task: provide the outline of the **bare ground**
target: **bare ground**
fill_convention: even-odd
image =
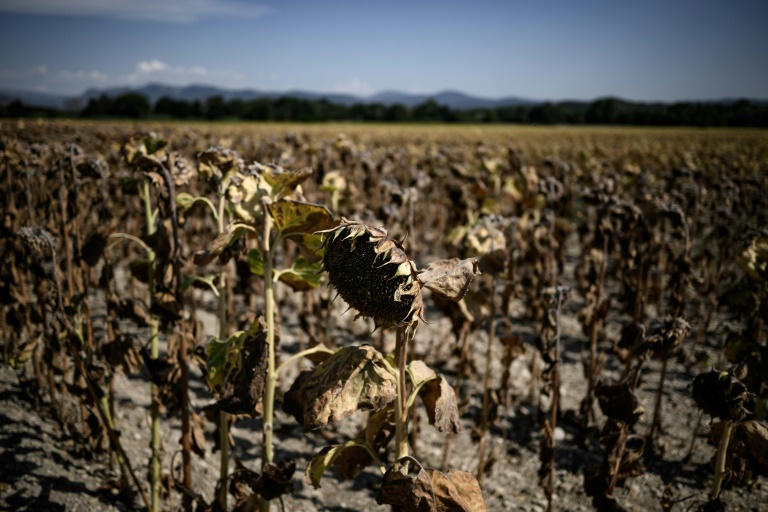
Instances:
[[[9,366],[1,365],[0,376],[0,509],[19,511],[65,510],[70,511],[131,510],[144,508],[135,494],[126,497],[104,484],[117,476],[106,455],[90,460],[68,432],[70,426],[60,426],[46,396],[34,403],[20,391],[17,375]],[[690,397],[689,384],[696,372],[672,360],[667,377],[662,413],[665,428],[657,454],[647,460],[647,473],[631,479],[616,493],[620,504],[632,511],[661,510],[660,500],[666,486],[671,484],[675,499],[689,498],[672,509],[682,511],[704,500],[713,476],[709,464],[716,448],[707,442],[709,417],[704,418],[696,435],[692,458],[683,462],[692,440],[698,413]],[[513,395],[520,398],[509,410],[501,410],[497,423],[492,427],[489,450],[495,462],[482,483],[488,510],[546,511],[547,501],[537,479],[539,435],[535,407],[525,400],[530,394],[529,356],[513,362]],[[317,491],[305,483],[303,472],[310,457],[327,444],[342,441],[356,432],[365,413],[347,419],[331,431],[306,435],[293,419],[278,411],[276,423],[276,457],[296,460],[293,494],[283,499],[285,511],[382,511],[375,501],[381,473],[371,467],[352,482],[342,480],[333,469],[327,473]],[[576,409],[586,389],[581,364],[583,337],[575,315],[582,306],[577,294],[566,307],[562,321],[563,343],[563,418],[557,433],[555,510],[592,511],[591,499],[583,492],[583,468],[599,464],[602,456],[596,434],[582,441],[578,424],[569,421],[567,411]],[[146,478],[149,455],[149,383],[145,374],[121,376],[116,380],[117,410],[115,421],[130,460],[142,479]],[[453,381],[455,377],[455,358],[447,359],[454,342],[448,321],[432,310],[426,314],[431,323],[420,327],[415,341],[418,357]],[[452,438],[448,468],[475,472],[479,447],[471,439],[471,430],[482,403],[482,380],[477,377],[466,382],[462,392],[470,401],[462,420],[464,431]],[[259,418],[240,421],[233,430],[234,455],[250,469],[260,468],[261,424]],[[768,511],[768,484],[761,476],[748,488],[727,489],[722,496],[729,510]],[[205,429],[209,448],[204,458],[193,456],[194,490],[210,502],[218,474],[218,453],[211,453],[213,426],[208,424]],[[425,416],[421,417],[416,453],[424,467],[440,467],[446,438],[428,425]],[[637,432],[648,433],[661,363],[652,362],[644,369],[640,397],[645,410]],[[352,312],[338,319],[334,334],[341,338],[377,344],[382,338],[368,335],[373,327],[362,320],[352,323]],[[284,292],[282,350],[287,353],[297,351],[299,330],[290,292]],[[180,435],[180,421],[166,418],[162,424],[164,444],[164,470],[169,473]],[[197,367],[190,372],[193,409],[199,412],[212,398]],[[471,346],[479,376],[484,372],[485,332],[472,333]],[[514,303],[511,325],[529,341],[532,337],[532,324],[522,319],[522,304]],[[501,376],[500,348],[495,346],[493,376]],[[217,328],[214,316],[203,316],[207,332],[215,332]],[[163,501],[168,510],[179,508],[179,494]],[[617,378],[619,369],[608,364],[603,376]],[[609,325],[609,335],[617,335],[619,318]],[[282,380],[284,390],[291,383],[296,370]],[[340,314],[346,307],[338,300],[334,306]]]

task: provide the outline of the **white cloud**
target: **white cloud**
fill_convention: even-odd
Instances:
[[[356,77],[351,80],[346,82],[337,83],[332,87],[331,92],[364,96],[372,93],[373,89],[371,85]]]
[[[243,75],[238,72],[223,70],[210,70],[202,66],[193,66],[189,67],[179,66],[172,66],[158,59],[138,61],[135,71],[125,76],[126,81],[133,83],[140,83],[146,81],[154,81],[178,85],[186,85],[192,81],[204,79],[216,85],[239,85],[243,79]]]
[[[111,73],[100,70],[52,70],[43,65],[22,69],[12,69],[0,70],[0,87],[31,90],[35,89],[67,94],[79,94],[88,88],[97,87],[97,88],[129,85],[138,86],[151,82],[182,86],[192,83],[200,83],[228,88],[241,87],[244,82],[244,74],[228,70],[212,70],[199,65],[187,67],[171,65],[159,59],[147,59],[137,62],[131,71]]]
[[[47,15],[92,16],[134,20],[183,23],[193,22],[213,17],[223,17],[254,18],[269,13],[269,8],[244,0],[70,0],[66,1],[56,0],[3,0],[0,4],[0,12],[8,12]]]
[[[141,61],[137,64],[137,68],[140,72],[145,73],[151,73],[157,71],[162,71],[168,68],[164,62],[154,59],[150,61]]]

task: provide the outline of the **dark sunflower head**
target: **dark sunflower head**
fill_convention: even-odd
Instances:
[[[342,219],[341,224],[333,229],[324,231],[324,269],[328,272],[329,280],[344,300],[362,316],[373,318],[377,327],[402,326],[415,326],[424,311],[420,284],[415,266],[408,258],[399,242],[388,238],[384,228],[372,228],[361,222]]]

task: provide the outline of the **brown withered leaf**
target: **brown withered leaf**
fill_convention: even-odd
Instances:
[[[230,477],[230,493],[236,497],[238,504],[251,498],[246,488],[250,487],[253,493],[267,500],[273,500],[292,491],[292,477],[296,466],[295,461],[288,459],[275,464],[266,464],[261,475],[242,466],[237,468]]]
[[[204,421],[202,417],[191,411],[190,421],[191,419],[191,429],[192,451],[200,457],[205,458],[205,447],[206,447],[204,431]]]
[[[460,417],[454,390],[443,377],[439,376],[437,378],[425,382],[419,393],[422,399],[428,414],[429,423],[434,426],[441,432],[450,432],[455,434],[461,431]]]
[[[487,510],[479,483],[473,474],[462,471],[449,471],[445,473],[432,469],[424,469],[411,461],[410,470],[406,469],[406,462],[398,461],[385,474],[381,490],[377,498],[377,504],[391,504],[395,512],[483,512]]]
[[[107,237],[100,230],[96,230],[88,236],[81,249],[81,258],[89,267],[93,267],[97,264],[103,253],[107,245]]]
[[[381,363],[383,356],[373,347],[365,345],[357,347],[344,347],[312,370],[302,372],[284,396],[283,411],[294,416],[301,425],[307,430],[319,428],[347,417],[358,410],[379,410],[396,398],[396,377],[386,370]]]
[[[194,253],[193,258],[195,265],[202,266],[207,265],[220,255],[225,249],[239,238],[247,229],[245,225],[241,224],[230,224],[226,231],[217,236],[209,250],[198,251]]]
[[[595,391],[595,395],[598,399],[601,411],[609,418],[634,425],[644,412],[644,410],[637,397],[628,380],[623,381],[617,384],[612,384],[602,379],[597,385]]]
[[[219,401],[222,410],[230,414],[246,414],[252,416],[257,415],[257,407],[262,397],[267,375],[268,357],[267,332],[259,322],[254,322],[252,328],[247,331],[241,341],[241,350],[235,355],[238,359],[237,363],[228,361],[225,367],[225,374],[221,387],[221,397]],[[239,367],[236,371],[231,371],[230,364]]]
[[[415,360],[408,364],[407,372],[411,379],[413,389],[418,390],[422,385],[428,381],[436,378],[438,375],[421,360]]]
[[[472,258],[461,260],[454,258],[447,260],[443,260],[432,263],[428,268],[419,272],[417,278],[421,284],[442,299],[458,302],[464,297],[475,275],[479,274],[477,258]]]
[[[389,444],[395,433],[394,414],[393,403],[370,415],[368,422],[356,438],[361,444],[366,443],[373,451],[377,453]],[[367,467],[373,463],[373,459],[367,449],[360,445],[346,448],[336,459],[333,464],[344,478],[348,480],[354,479]]]

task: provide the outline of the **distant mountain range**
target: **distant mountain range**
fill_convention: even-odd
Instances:
[[[213,96],[219,96],[227,101],[235,99],[247,101],[263,98],[276,99],[282,97],[289,97],[310,100],[325,99],[332,103],[346,105],[380,103],[388,106],[396,104],[412,107],[430,99],[454,109],[493,108],[505,106],[528,105],[537,104],[541,102],[512,96],[498,99],[481,98],[454,91],[446,91],[435,94],[408,94],[395,91],[385,91],[369,96],[362,96],[334,93],[320,93],[298,90],[281,92],[246,89],[234,90],[202,85],[176,86],[150,83],[141,87],[117,87],[102,89],[89,89],[79,96],[68,96],[9,89],[0,89],[0,105],[6,105],[15,100],[20,100],[26,105],[72,111],[80,110],[88,104],[89,100],[104,95],[114,97],[130,92],[135,92],[145,95],[153,104],[162,97],[188,101],[203,100]]]

